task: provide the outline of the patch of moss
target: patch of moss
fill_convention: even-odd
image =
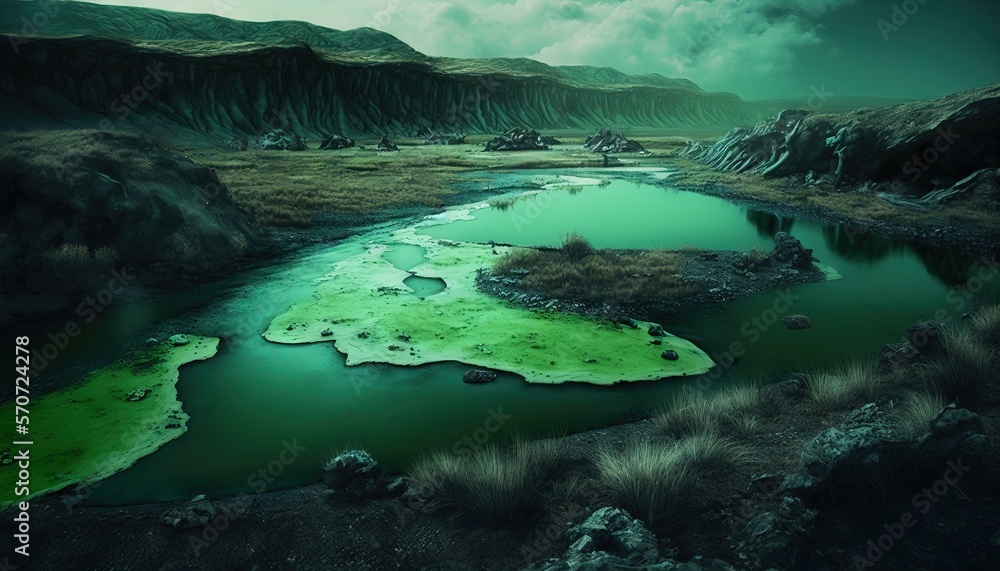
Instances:
[[[189,336],[190,344],[175,347],[164,342],[92,373],[75,386],[34,399],[30,406],[30,432],[24,439],[34,442],[30,449],[30,497],[76,485],[87,485],[108,477],[123,470],[185,432],[188,418],[177,399],[176,383],[181,365],[210,358],[216,354],[219,340],[212,337]],[[17,463],[0,467],[0,505],[27,498],[14,496],[15,482],[18,478]],[[13,419],[15,412],[13,402],[0,407],[0,416]],[[150,391],[140,400],[127,401],[130,391]]]
[[[615,328],[610,322],[587,317],[521,309],[478,291],[475,284],[477,270],[490,267],[502,256],[518,248],[440,241],[417,233],[416,225],[395,232],[384,242],[368,244],[366,252],[338,263],[309,300],[296,305],[273,320],[263,337],[278,343],[304,343],[335,340],[336,348],[347,355],[347,365],[376,362],[400,365],[416,365],[447,360],[517,373],[533,383],[584,382],[603,385],[706,373],[715,363],[692,343],[674,336],[663,337],[663,346],[651,346],[646,324],[640,323],[638,329]],[[426,248],[425,261],[410,271],[416,276],[441,279],[448,285],[443,292],[424,298],[416,297],[402,281],[412,273],[398,270],[381,255],[394,243],[414,244]],[[437,221],[467,217],[468,211],[455,210]],[[401,334],[410,337],[403,350],[392,350]],[[680,356],[676,361],[665,360],[660,354],[670,348]],[[400,295],[384,295],[389,287],[404,292]]]

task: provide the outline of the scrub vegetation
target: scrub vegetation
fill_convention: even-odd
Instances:
[[[484,448],[466,455],[439,453],[421,460],[410,473],[414,486],[429,489],[432,507],[489,521],[522,522],[563,506],[601,502],[624,508],[655,530],[676,530],[693,514],[707,507],[713,486],[734,486],[761,469],[760,461],[767,461],[766,471],[800,469],[798,452],[820,431],[840,421],[850,409],[871,402],[879,403],[893,440],[913,442],[928,434],[932,422],[955,395],[972,395],[989,433],[994,434],[998,413],[989,388],[995,386],[995,376],[975,375],[958,387],[951,366],[971,367],[973,358],[979,371],[998,370],[1000,359],[984,345],[990,330],[982,326],[996,314],[997,306],[978,308],[975,319],[946,328],[940,350],[920,361],[902,365],[895,371],[875,368],[873,359],[855,359],[833,369],[776,384],[749,384],[713,392],[686,391],[643,424],[640,433],[622,442],[615,438],[595,448],[573,444],[573,437],[535,442],[518,442],[508,449]],[[1000,461],[995,454],[986,459],[981,485],[1000,469]],[[920,476],[914,474],[880,475],[903,483]]]
[[[510,276],[523,275],[523,285],[553,299],[568,299],[615,304],[646,300],[674,299],[691,295],[699,291],[696,286],[684,282],[681,276],[684,263],[683,256],[675,252],[662,250],[624,251],[594,248],[583,236],[569,234],[558,249],[518,249],[501,259],[494,267],[495,274]]]

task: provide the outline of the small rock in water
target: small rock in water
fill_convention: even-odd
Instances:
[[[673,350],[667,350],[661,353],[661,357],[666,360],[673,361],[678,360],[679,356],[677,352]]]
[[[495,372],[478,369],[474,369],[466,372],[463,376],[463,382],[471,384],[483,384],[491,382],[497,378],[497,374]]]
[[[173,346],[180,346],[187,345],[190,341],[187,335],[183,334],[177,334],[170,337],[167,341]]]
[[[801,315],[790,315],[782,318],[781,321],[787,328],[794,330],[798,330],[811,328],[812,326],[811,320],[807,316]]]
[[[151,389],[142,388],[138,388],[130,391],[125,395],[125,400],[131,402],[135,402],[140,401],[144,399],[152,392]]]

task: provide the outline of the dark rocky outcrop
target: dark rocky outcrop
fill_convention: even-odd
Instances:
[[[615,154],[620,153],[645,153],[646,151],[642,145],[634,141],[630,141],[622,133],[614,133],[610,130],[605,128],[599,130],[585,141],[584,147],[594,152]]]
[[[738,536],[739,540],[733,549],[750,563],[752,569],[790,569],[794,567],[800,549],[804,540],[813,534],[813,522],[818,512],[806,507],[802,500],[793,496],[786,495],[781,497],[774,509],[760,513],[749,520]]]
[[[548,150],[548,146],[544,143],[542,138],[537,131],[529,129],[520,128],[516,128],[507,131],[487,143],[485,150],[486,152],[507,151],[517,151]]]
[[[647,570],[654,571],[734,571],[733,567],[723,561],[698,557],[690,562],[680,563],[662,556],[658,547],[656,537],[638,520],[633,519],[624,509],[606,507],[597,510],[581,524],[571,527],[566,533],[573,542],[562,557],[534,566],[541,571],[600,571],[604,570],[631,571]]]
[[[330,134],[321,141],[320,150],[340,150],[355,147],[355,141],[342,135],[336,134]]]
[[[180,530],[187,530],[207,526],[218,513],[217,507],[203,496],[198,496],[186,504],[181,504],[164,511],[159,520],[165,525]]]
[[[299,135],[287,132],[282,129],[275,129],[252,140],[250,147],[254,149],[263,150],[301,151],[306,149],[305,141]]]
[[[375,497],[382,494],[385,490],[386,485],[384,473],[370,454],[362,450],[352,450],[341,454],[329,461],[323,468],[323,480],[333,492],[359,499]]]
[[[778,232],[774,237],[775,245],[774,249],[769,253],[769,259],[779,264],[787,266],[794,269],[805,270],[811,269],[814,259],[812,255],[813,250],[804,248],[801,242],[796,238],[784,232]]]
[[[801,454],[803,471],[788,475],[781,484],[781,490],[808,497],[832,493],[849,494],[866,493],[866,488],[884,486],[885,482],[879,480],[886,474],[917,473],[927,466],[932,466],[935,474],[941,465],[960,460],[974,464],[990,451],[990,444],[979,416],[968,410],[948,406],[929,423],[927,433],[914,440],[901,440],[892,432],[884,421],[882,412],[875,403],[869,403],[849,413],[839,425],[825,430],[810,441]]]
[[[391,142],[390,138],[383,136],[380,141],[378,145],[378,151],[383,152],[398,152],[399,150],[398,146]]]
[[[562,145],[563,143],[554,137],[550,136],[543,136],[542,139],[543,144],[550,146]]]
[[[923,360],[937,352],[940,347],[944,326],[943,324],[934,320],[931,320],[915,324],[908,329],[906,341],[885,345],[878,356],[878,370],[885,372],[911,365]]]
[[[483,384],[492,382],[497,379],[497,374],[495,372],[478,369],[472,369],[463,374],[463,382],[470,384]]]
[[[453,133],[451,134],[431,134],[425,137],[424,144],[439,145],[456,145],[465,144],[465,136],[457,133]]]
[[[808,183],[826,180],[836,187],[872,182],[882,197],[897,203],[918,206],[930,206],[961,195],[979,194],[988,197],[988,204],[998,205],[997,169],[1000,165],[1000,83],[932,100],[875,108],[867,108],[836,115],[822,115],[803,110],[785,110],[751,128],[736,128],[713,145],[693,144],[687,156],[726,172],[755,172],[770,176],[801,176]]]
[[[790,315],[788,316],[782,317],[781,321],[788,329],[797,330],[808,329],[812,327],[812,322],[806,315]]]

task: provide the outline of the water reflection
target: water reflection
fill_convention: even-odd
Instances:
[[[955,253],[924,245],[914,244],[913,249],[929,273],[947,286],[957,286],[965,284],[978,268],[978,259],[972,256]]]
[[[894,242],[887,238],[866,232],[861,232],[854,228],[847,225],[840,224],[823,227],[822,233],[827,247],[846,259],[865,262],[872,262],[882,260],[891,254],[905,249],[905,244]]]
[[[765,237],[770,238],[779,232],[785,232],[790,233],[795,222],[794,218],[783,217],[770,213],[752,210],[748,210],[747,215],[747,219],[755,225],[758,235]]]

